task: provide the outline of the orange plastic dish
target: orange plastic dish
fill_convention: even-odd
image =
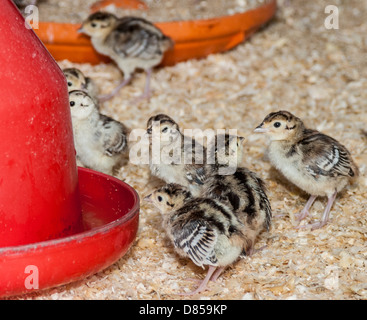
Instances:
[[[161,65],[172,65],[179,62],[194,58],[202,58],[212,53],[222,52],[230,49],[237,45],[246,39],[254,32],[273,17],[276,11],[276,0],[271,0],[264,4],[254,9],[242,13],[205,20],[165,22],[156,23],[156,26],[173,39],[175,43],[174,48],[166,53]],[[99,54],[94,50],[88,37],[77,33],[77,29],[81,26],[76,24],[59,23],[39,22],[39,30],[34,30],[46,47],[56,60],[60,60],[67,59],[73,62],[82,63],[88,62],[92,64],[109,61],[109,59]]]

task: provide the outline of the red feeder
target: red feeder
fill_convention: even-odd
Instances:
[[[0,6],[0,101],[0,296],[17,294],[50,287],[76,280],[96,272],[116,261],[127,251],[135,237],[138,225],[139,199],[134,189],[117,179],[91,170],[79,168],[79,181],[75,157],[67,88],[62,71],[31,29],[27,29],[24,19],[11,0],[3,0]],[[37,283],[27,284],[31,272],[37,272]]]

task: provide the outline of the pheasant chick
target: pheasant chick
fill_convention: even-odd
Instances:
[[[172,118],[164,114],[158,114],[150,118],[147,123],[147,134],[150,140],[150,149],[151,153],[150,162],[150,167],[151,173],[168,183],[176,183],[184,186],[188,186],[189,182],[187,174],[192,168],[199,164],[203,164],[205,160],[206,149],[198,142],[194,138],[186,137],[182,134],[178,125]]]
[[[109,94],[101,97],[102,102],[112,98],[119,90],[130,82],[133,74],[136,69],[144,69],[147,73],[146,84],[142,98],[148,98],[150,94],[150,80],[152,68],[158,65],[162,60],[165,52],[173,46],[173,41],[162,33],[161,30],[156,27],[150,22],[142,18],[127,16],[128,17],[119,18],[110,13],[104,12],[96,12],[89,16],[83,23],[79,31],[91,37],[91,41],[96,51],[111,58],[118,66],[124,75],[124,80]]]
[[[154,192],[145,199],[153,203],[161,212],[163,216],[163,226],[177,253],[182,256],[190,258],[197,266],[203,267],[209,265],[208,273],[197,289],[187,295],[195,294],[204,291],[207,285],[210,280],[215,281],[226,266],[231,264],[237,260],[243,250],[245,241],[244,236],[241,231],[241,224],[236,217],[228,207],[216,200],[207,198],[193,198],[188,189],[176,184],[168,184]]]
[[[256,239],[263,229],[270,230],[272,216],[271,205],[266,193],[265,183],[253,172],[245,168],[237,168],[236,172],[231,175],[224,175],[216,174],[207,178],[201,188],[200,197],[216,199],[231,209],[244,227],[243,232],[246,238],[246,247],[243,254],[250,256],[254,251],[254,246]]]
[[[214,139],[209,140],[207,146],[208,154],[203,164],[187,167],[187,176],[191,193],[196,197],[200,192],[200,190],[206,179],[213,175],[219,174],[220,175],[230,175],[234,173],[242,161],[243,149],[243,145],[244,137],[231,135],[227,134],[218,134],[214,136]]]
[[[298,216],[299,221],[303,219],[309,215],[309,210],[317,196],[324,196],[328,197],[328,202],[322,216],[321,220],[311,225],[311,229],[322,228],[328,221],[331,208],[338,192],[344,189],[350,180],[358,176],[358,169],[346,147],[331,137],[324,134],[316,130],[306,128],[301,119],[286,111],[271,112],[255,130],[255,132],[264,133],[270,137],[270,143],[268,152],[271,163],[290,181],[301,189],[311,195],[305,207]]]
[[[71,111],[74,140],[77,157],[84,166],[107,174],[112,175],[117,168],[122,164],[127,148],[127,138],[128,130],[123,124],[99,112],[94,101],[86,92],[79,90],[69,92],[69,100]]]
[[[98,95],[98,88],[95,84],[91,78],[85,76],[79,69],[75,68],[66,68],[62,70],[65,76],[67,82],[68,90],[69,92],[75,90],[80,90],[85,91],[92,97],[96,100],[96,98]]]

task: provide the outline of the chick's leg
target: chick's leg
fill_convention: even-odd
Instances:
[[[320,221],[313,224],[311,224],[311,230],[315,230],[316,229],[321,228],[325,225],[326,225],[329,219],[329,216],[331,208],[335,200],[337,194],[336,190],[328,199],[328,202],[323,214],[323,215]]]
[[[144,97],[148,99],[150,98],[151,92],[150,84],[151,80],[152,68],[150,68],[145,72],[147,73],[146,78],[145,86],[144,91],[142,97]]]
[[[218,267],[220,268],[217,268],[209,280],[210,281],[211,281],[215,282],[224,270],[226,268],[222,267]],[[203,282],[198,279],[195,279],[189,278],[185,280],[189,281],[193,281],[199,283]]]
[[[179,293],[179,295],[193,295],[201,292],[205,290],[207,286],[207,285],[216,269],[218,268],[210,265],[206,276],[197,289],[191,292],[187,293]],[[219,274],[218,275],[219,277]]]
[[[224,267],[220,267],[218,268],[217,268],[215,272],[213,274],[210,280],[214,282],[216,281],[225,268]]]
[[[127,77],[122,81],[121,82],[118,86],[113,89],[109,94],[103,95],[98,96],[98,100],[101,102],[104,102],[109,100],[115,96],[119,91],[131,81],[132,77],[130,76],[128,77]]]
[[[144,90],[142,94],[135,100],[133,101],[136,103],[141,101],[145,99],[149,100],[151,96],[151,91],[150,84],[151,80],[152,68],[150,68],[146,70],[146,80]]]
[[[297,215],[297,220],[300,221],[307,217],[309,214],[309,210],[313,203],[317,197],[318,196],[311,195],[305,206],[301,212]]]

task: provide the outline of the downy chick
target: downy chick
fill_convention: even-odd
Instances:
[[[243,144],[244,138],[240,136],[237,136],[226,134],[219,134],[215,135],[213,140],[209,141],[207,146],[208,154],[203,164],[188,167],[186,173],[189,183],[189,187],[191,192],[194,196],[198,195],[206,179],[213,175],[219,174],[222,175],[230,175],[234,173],[242,161],[243,149]]]
[[[345,188],[349,181],[358,176],[358,169],[349,152],[344,146],[334,139],[318,131],[306,128],[302,120],[287,111],[279,111],[268,114],[263,121],[255,130],[255,132],[264,133],[269,136],[271,141],[269,147],[269,157],[271,162],[287,179],[306,192],[311,195],[305,207],[298,216],[299,221],[303,219],[309,215],[309,210],[317,196],[328,196],[328,202],[320,221],[311,225],[311,229],[322,228],[328,221],[331,208],[338,192]]]
[[[178,125],[172,118],[164,114],[158,114],[150,118],[147,123],[147,134],[150,140],[150,149],[151,153],[150,162],[150,167],[151,173],[168,183],[176,183],[185,186],[189,185],[187,174],[193,166],[204,163],[205,159],[206,149],[199,143],[192,138],[186,137],[182,134]]]
[[[254,244],[258,235],[264,228],[269,231],[272,215],[270,203],[266,194],[266,189],[265,184],[254,172],[242,167],[238,167],[242,161],[244,137],[225,134],[218,134],[209,146],[209,157],[212,157],[214,164],[207,164],[201,167],[203,174],[200,176],[197,169],[195,179],[190,180],[189,189],[194,196],[213,198],[218,200],[228,206],[233,211],[244,226],[247,226],[249,231],[244,231],[247,238],[248,246],[245,251],[245,255],[252,255]]]
[[[69,99],[71,111],[74,140],[77,157],[84,166],[111,175],[121,165],[127,149],[127,138],[128,130],[123,124],[105,115],[99,113],[94,101],[86,92],[79,90],[69,92]]]
[[[266,194],[266,190],[265,183],[253,172],[245,168],[237,168],[235,174],[227,175],[216,174],[207,178],[201,188],[200,197],[211,198],[216,199],[230,208],[239,220],[246,228],[244,232],[247,245],[244,254],[251,255],[254,250],[254,246],[257,237],[263,229],[269,231],[271,223],[272,213],[270,203]]]
[[[91,78],[85,76],[79,69],[75,68],[64,68],[63,72],[67,81],[68,91],[81,90],[87,92],[92,98],[96,99],[96,98],[98,94],[98,89],[94,82],[93,82]]]
[[[210,280],[215,281],[223,270],[229,265],[237,260],[244,248],[245,241],[244,236],[241,231],[241,224],[233,213],[228,207],[216,200],[207,198],[193,198],[188,189],[176,184],[168,184],[149,195],[145,199],[153,203],[161,212],[163,216],[163,226],[177,253],[182,256],[190,258],[197,266],[203,267],[209,265],[208,273],[197,289],[188,294],[190,295],[195,294],[205,290],[207,285]]]
[[[92,44],[98,52],[113,59],[124,74],[124,80],[109,94],[101,97],[103,102],[113,97],[119,90],[130,82],[136,69],[142,69],[147,72],[147,76],[145,88],[142,97],[148,98],[150,94],[150,80],[152,68],[160,64],[163,58],[165,52],[173,46],[173,41],[162,33],[161,30],[156,27],[150,22],[142,18],[127,16],[128,17],[119,18],[110,13],[104,12],[96,12],[89,16],[83,23],[79,31],[91,37]]]

